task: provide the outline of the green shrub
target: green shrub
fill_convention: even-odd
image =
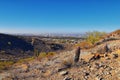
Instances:
[[[40,53],[38,57],[41,58],[43,58],[47,56],[48,55],[44,52]]]
[[[43,59],[44,58],[50,58],[56,54],[55,52],[51,52],[45,53],[47,52],[41,52],[37,58],[39,60]]]
[[[92,43],[93,44],[100,40],[102,37],[103,36],[107,34],[104,32],[94,31],[92,32],[88,32],[86,33],[87,37],[86,35],[86,41]]]

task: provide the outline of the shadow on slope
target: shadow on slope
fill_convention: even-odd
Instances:
[[[9,35],[5,34],[0,34],[0,50],[15,50],[28,51],[33,51],[33,46],[29,43],[24,40],[23,39],[16,36]]]

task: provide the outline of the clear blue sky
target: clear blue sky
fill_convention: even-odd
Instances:
[[[66,33],[75,32],[75,33],[79,32],[94,31],[92,30],[105,31],[110,32],[120,28],[120,0],[0,0],[0,32],[9,33],[47,33],[56,32],[61,33],[65,32]]]

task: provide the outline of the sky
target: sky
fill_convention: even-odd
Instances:
[[[120,28],[120,0],[0,0],[0,33],[30,33],[34,34],[45,33],[78,33],[90,31],[101,31],[110,32]]]

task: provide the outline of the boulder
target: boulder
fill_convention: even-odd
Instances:
[[[60,75],[64,76],[68,74],[68,71],[62,71],[61,70]]]

